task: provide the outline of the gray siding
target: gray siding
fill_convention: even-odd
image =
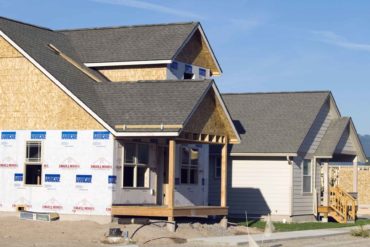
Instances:
[[[303,160],[300,156],[294,159],[293,172],[293,199],[292,197],[293,203],[293,215],[305,215],[314,213],[314,191],[312,188],[312,193],[303,193],[303,177],[302,164]],[[315,175],[313,170],[312,171],[312,184],[315,184],[317,193],[320,193],[320,179],[321,168],[320,164],[317,163],[312,165],[312,170],[316,165],[316,170]]]
[[[317,149],[330,124],[332,119],[332,117],[330,113],[329,115],[330,110],[330,106],[328,102],[324,104],[315,120],[302,145],[301,144],[300,153],[308,154],[307,155],[308,158],[311,158]]]
[[[345,132],[343,134],[336,148],[335,153],[338,154],[356,154],[356,150],[354,146],[350,137],[349,130],[349,128],[347,128]]]

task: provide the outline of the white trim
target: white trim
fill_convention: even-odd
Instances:
[[[179,136],[179,133],[177,132],[119,132],[114,136],[119,137],[143,137],[141,136],[156,137],[171,136],[175,137]]]
[[[71,92],[61,83],[44,68],[37,62],[19,46],[4,33],[0,30],[0,36],[2,37],[8,42],[27,59],[36,67],[43,73],[52,81],[63,91],[70,97],[86,111],[98,122],[113,134],[113,135],[117,135],[117,132],[112,128],[96,114],[89,108]]]
[[[295,157],[299,156],[295,153],[230,153],[229,156],[235,156],[252,157],[285,157],[287,156],[291,157]]]
[[[118,62],[109,62],[91,63],[84,63],[85,66],[90,67],[110,67],[119,66],[138,65],[143,65],[162,64],[171,64],[172,62],[172,60],[150,60],[146,61],[136,61]]]

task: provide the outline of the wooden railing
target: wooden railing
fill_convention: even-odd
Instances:
[[[338,222],[342,223],[346,223],[349,221],[355,221],[356,219],[356,200],[350,195],[346,192],[340,188],[336,186],[337,187],[331,187],[330,190],[330,195],[329,206],[334,210],[334,214],[332,215]]]

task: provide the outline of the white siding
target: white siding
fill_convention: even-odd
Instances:
[[[231,175],[228,200],[230,214],[242,214],[246,211],[251,215],[265,215],[269,213],[273,215],[290,215],[291,189],[291,165],[289,165],[287,161],[281,160],[253,160],[233,159],[231,163],[230,172]]]

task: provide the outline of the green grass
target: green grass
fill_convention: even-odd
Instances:
[[[344,227],[359,226],[363,225],[370,224],[370,219],[360,219],[355,222],[357,223],[349,224],[341,224],[333,222],[324,223],[322,222],[318,222],[296,223],[289,223],[273,222],[276,231],[281,232],[293,231],[310,230],[320,229],[339,228]],[[261,229],[265,229],[265,222],[260,220],[250,220],[248,223],[249,227],[253,227]],[[246,222],[243,222],[239,224],[242,225],[247,226]]]

